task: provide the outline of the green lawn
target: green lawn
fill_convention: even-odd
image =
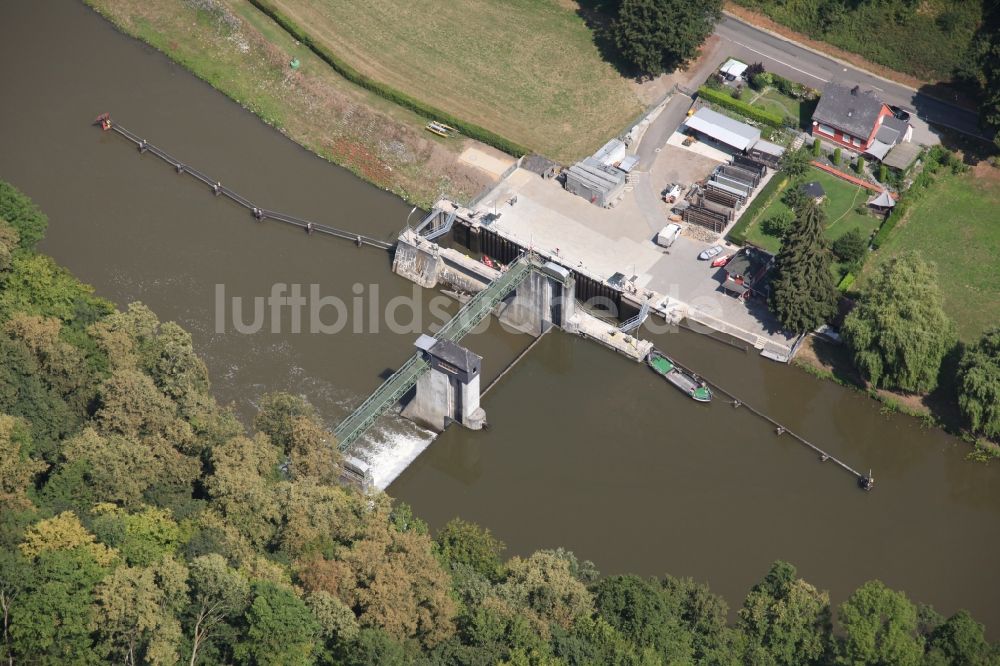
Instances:
[[[817,104],[817,100],[799,100],[785,95],[773,88],[769,88],[762,94],[749,90],[749,98],[744,93],[744,99],[753,100],[751,104],[765,110],[773,112],[792,119],[800,128],[806,129],[810,127],[812,114]]]
[[[966,341],[974,340],[989,327],[1000,324],[1000,293],[997,289],[997,269],[1000,253],[1000,182],[992,170],[987,169],[982,177],[977,177],[974,171],[959,175],[942,175],[912,207],[909,214],[876,255],[880,261],[904,251],[915,250],[937,264],[947,312],[956,321],[960,337]],[[868,274],[875,262],[870,262],[864,273]]]
[[[447,3],[433,0],[368,0],[362,4],[340,0],[271,0],[278,10],[308,32],[310,37],[362,73],[412,97],[560,161],[570,162],[591,153],[620,132],[643,110],[630,82],[601,57],[591,30],[570,3],[533,0],[453,0]]]
[[[859,214],[854,210],[858,205],[866,202],[870,193],[866,190],[818,169],[812,168],[807,175],[806,182],[818,181],[826,192],[827,197],[823,205],[827,218],[827,236],[831,242],[835,240],[852,229],[859,228],[867,237],[880,225],[880,218],[867,214]],[[778,238],[764,233],[762,226],[763,221],[788,209],[779,195],[759,216],[749,229],[747,235],[747,241],[776,253],[780,248],[782,241]]]

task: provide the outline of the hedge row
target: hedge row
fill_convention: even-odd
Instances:
[[[759,215],[771,202],[777,192],[784,188],[789,179],[779,174],[775,174],[746,209],[727,235],[729,241],[740,245],[745,244],[747,230]]]
[[[908,205],[908,201],[900,200],[883,223],[878,230],[871,243],[872,248],[877,250],[883,245],[894,228],[899,221],[905,214]]]
[[[711,102],[734,111],[749,118],[778,129],[784,128],[784,118],[780,115],[752,106],[746,102],[732,98],[727,92],[713,89],[703,86],[698,89],[699,96]]]
[[[352,82],[388,100],[431,120],[442,122],[455,128],[465,135],[517,157],[530,153],[528,148],[475,124],[467,122],[370,78],[354,69],[322,45],[314,41],[308,33],[279,11],[266,0],[249,0],[253,5],[277,23],[292,36],[307,47],[342,76]]]

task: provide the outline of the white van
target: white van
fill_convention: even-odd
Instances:
[[[662,228],[657,235],[656,242],[659,246],[666,247],[670,247],[675,242],[681,231],[681,226],[675,223],[671,223]]]

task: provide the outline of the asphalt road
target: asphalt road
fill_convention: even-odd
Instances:
[[[829,81],[857,84],[877,91],[886,103],[902,107],[913,113],[914,142],[927,144],[939,142],[938,135],[928,123],[941,126],[983,139],[991,140],[979,127],[977,113],[948,103],[841,63],[830,58],[779,38],[725,15],[716,28],[715,34],[723,40],[727,54],[749,63],[762,62],[766,69],[790,79],[820,89]]]

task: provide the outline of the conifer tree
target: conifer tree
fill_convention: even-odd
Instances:
[[[837,295],[831,270],[831,254],[827,246],[823,231],[825,215],[820,207],[812,200],[806,200],[797,212],[797,219],[788,233],[776,260],[776,275],[773,281],[770,302],[772,310],[786,329],[796,333],[811,331],[828,321],[836,311]]]

